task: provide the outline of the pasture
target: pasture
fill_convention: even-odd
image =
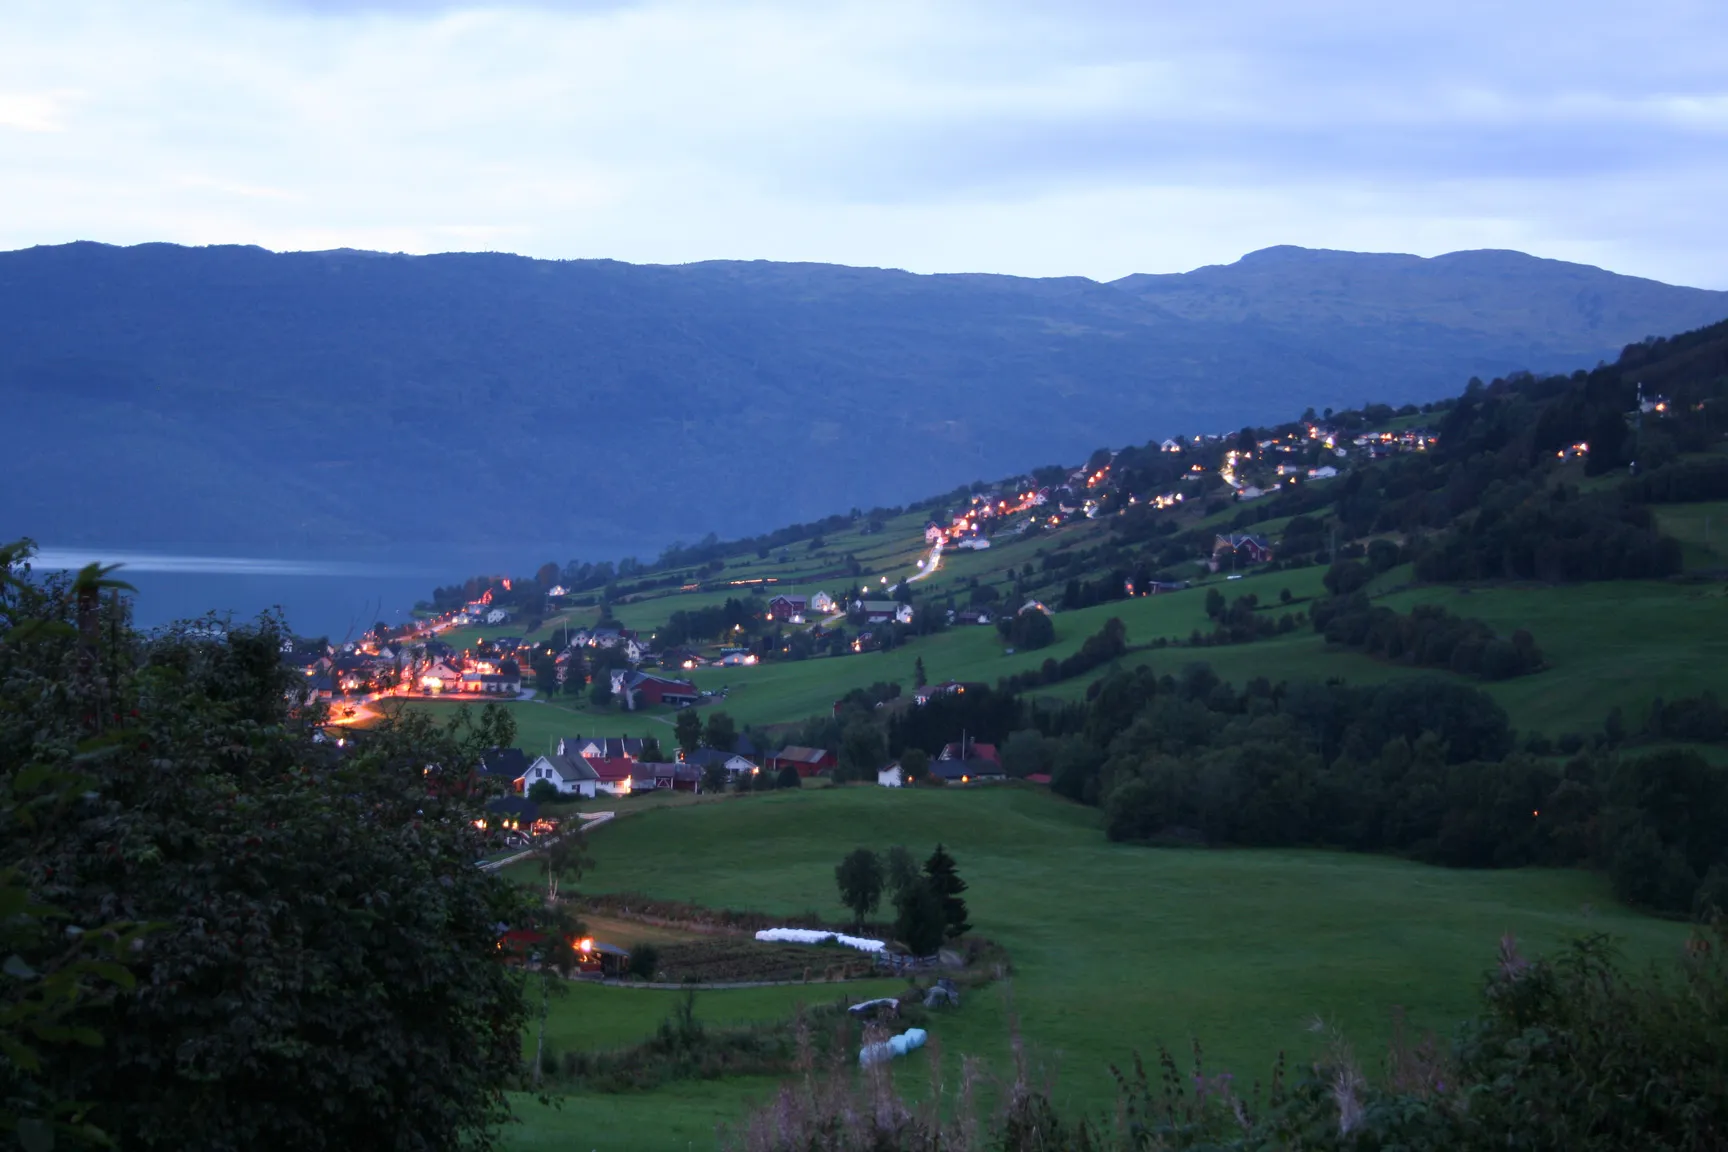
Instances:
[[[1265,1076],[1281,1050],[1300,1060],[1316,1042],[1305,1025],[1316,1016],[1343,1028],[1372,1063],[1395,1006],[1406,1010],[1413,1025],[1445,1031],[1474,1010],[1476,989],[1503,933],[1515,933],[1526,951],[1545,951],[1582,932],[1609,932],[1621,941],[1631,964],[1676,955],[1684,927],[1636,915],[1616,904],[1599,876],[1564,870],[1450,871],[1389,858],[1314,851],[1155,849],[1111,845],[1098,832],[1097,814],[1025,786],[905,791],[858,787],[764,794],[729,802],[647,812],[598,831],[589,843],[597,865],[581,884],[589,891],[639,891],[657,897],[791,914],[812,908],[839,917],[833,866],[851,846],[904,844],[922,856],[941,840],[958,860],[976,932],[1006,945],[1016,966],[1012,982],[972,995],[964,1008],[934,1025],[947,1059],[973,1053],[1005,1068],[1012,1011],[1036,1066],[1057,1075],[1055,1097],[1066,1108],[1105,1110],[1114,1098],[1108,1066],[1162,1042],[1185,1054],[1190,1038],[1202,1040],[1211,1069],[1230,1068],[1242,1081]],[[681,1085],[633,1098],[575,1096],[559,1114],[522,1106],[530,1123],[511,1137],[513,1148],[551,1147],[551,1133],[595,1133],[589,1147],[706,1147],[689,1126],[741,1115],[747,1098],[769,1087],[755,1082],[725,1094],[717,1084]],[[638,1028],[644,1038],[664,1012],[602,1016],[597,1008],[592,1033],[560,1030],[560,1044],[618,1043]],[[607,1002],[606,1012],[629,1014],[648,1001]],[[630,1139],[607,1145],[601,1133],[628,1130]],[[642,992],[594,988],[592,995],[643,996]],[[711,1011],[739,1014],[721,1001]]]

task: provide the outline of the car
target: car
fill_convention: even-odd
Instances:
[[[1231,574],[1226,577],[1227,580],[1239,580],[1243,578],[1243,574]]]

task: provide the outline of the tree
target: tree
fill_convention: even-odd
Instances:
[[[950,938],[957,938],[972,927],[967,920],[967,906],[959,895],[967,890],[967,884],[958,875],[956,862],[939,842],[930,858],[925,862],[924,872],[931,889],[940,899],[946,934]]]
[[[728,783],[728,774],[724,766],[719,763],[711,763],[704,768],[702,774],[702,787],[706,790],[712,792],[723,792]]]
[[[725,752],[731,752],[737,743],[737,730],[733,719],[724,711],[716,711],[710,715],[705,727],[703,735],[704,742],[710,747]]]
[[[530,787],[527,793],[527,799],[537,804],[548,804],[557,802],[561,796],[557,787],[551,780],[540,779],[536,781]]]
[[[642,739],[639,757],[641,761],[651,763],[662,762],[664,753],[657,737],[649,736]]]
[[[869,720],[859,719],[848,724],[842,733],[837,761],[837,777],[843,780],[871,779],[881,767],[887,755],[885,740],[877,725]]]
[[[693,754],[702,746],[702,721],[693,708],[683,708],[677,715],[674,725],[675,740],[686,756]]]
[[[546,902],[549,906],[558,900],[560,887],[564,882],[577,880],[593,863],[587,854],[585,838],[578,830],[560,836],[542,849],[538,857],[539,870],[547,882]]]
[[[922,882],[923,877],[915,858],[907,848],[898,844],[890,848],[886,855],[885,864],[886,886],[896,899],[912,886]]]
[[[551,696],[559,690],[556,658],[543,650],[538,650],[533,658],[532,664],[537,692],[542,696]]]
[[[921,688],[926,687],[928,683],[926,671],[921,656],[915,660],[914,672],[915,688]]]
[[[502,1092],[519,1076],[526,1016],[522,978],[500,962],[497,924],[523,924],[533,908],[509,882],[472,866],[486,848],[481,828],[489,784],[473,770],[499,729],[463,710],[446,726],[411,712],[388,718],[343,752],[316,738],[323,713],[279,663],[287,633],[275,616],[250,624],[206,620],[144,636],[132,630],[122,600],[58,577],[38,585],[13,566],[27,550],[0,551],[0,795],[32,795],[31,820],[6,820],[0,836],[0,877],[15,876],[34,907],[57,910],[53,949],[97,959],[115,921],[153,925],[78,989],[19,935],[30,923],[0,915],[6,951],[61,991],[79,992],[63,1022],[74,1044],[40,1043],[27,1092],[17,1091],[15,1050],[8,1049],[0,1110],[34,1122],[53,1101],[99,1101],[85,1117],[122,1148],[147,1149],[408,1147],[449,1151],[493,1147],[492,1130],[510,1114]],[[34,801],[45,775],[71,767],[78,779],[69,819]],[[12,1028],[13,996],[30,980],[11,964],[0,988],[0,1029]],[[135,981],[149,996],[87,995]],[[71,758],[80,745],[101,753]]]
[[[941,946],[946,928],[942,899],[927,881],[921,880],[896,894],[895,902],[897,913],[895,931],[898,938],[914,956],[927,956],[935,953]]]
[[[910,784],[917,783],[928,778],[930,757],[922,748],[912,747],[905,750],[899,758],[904,782]]]
[[[802,778],[793,764],[786,764],[779,770],[776,780],[776,787],[783,789],[797,789],[802,787]]]
[[[610,677],[603,672],[594,676],[589,692],[589,700],[591,705],[596,708],[604,708],[612,702],[613,694]]]
[[[875,910],[879,905],[885,882],[882,862],[876,853],[867,848],[859,847],[846,856],[836,868],[835,875],[841,902],[853,912],[855,924],[862,925],[867,915]]]

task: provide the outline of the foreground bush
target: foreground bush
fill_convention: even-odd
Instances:
[[[1550,1152],[1711,1152],[1728,1146],[1728,934],[1720,921],[1712,935],[1692,938],[1676,970],[1633,978],[1622,971],[1605,939],[1585,938],[1552,960],[1527,961],[1508,938],[1484,986],[1482,1014],[1462,1027],[1453,1045],[1408,1042],[1399,1028],[1373,1080],[1340,1037],[1330,1036],[1323,1056],[1286,1084],[1281,1059],[1266,1089],[1240,1090],[1229,1073],[1207,1075],[1196,1050],[1191,1073],[1161,1049],[1153,1076],[1136,1060],[1130,1072],[1118,1072],[1119,1102],[1112,1118],[1061,1116],[1030,1077],[1016,1036],[1013,1078],[995,1086],[993,1109],[978,1106],[982,1067],[965,1060],[958,1087],[943,1084],[940,1052],[932,1040],[929,1090],[918,1103],[902,1094],[886,1064],[856,1073],[840,1058],[820,1068],[806,1039],[800,1050],[800,1076],[734,1134],[731,1147],[752,1152],[1046,1152],[1057,1149],[1139,1152],[1155,1150],[1402,1152],[1517,1149]]]
[[[23,545],[0,549],[0,875],[56,929],[8,963],[0,994],[0,1117],[42,1149],[56,1136],[111,1141],[128,1150],[485,1149],[508,1111],[503,1091],[518,1075],[524,1010],[520,978],[499,961],[496,925],[523,921],[523,896],[509,883],[476,869],[485,792],[472,769],[487,746],[510,741],[497,722],[440,729],[422,719],[387,725],[341,744],[320,735],[318,714],[280,663],[286,634],[275,619],[237,627],[213,621],[145,636],[130,628],[125,601],[91,569],[76,579],[32,579]],[[67,972],[60,960],[90,935],[124,947],[84,949],[102,962],[80,986],[60,980],[61,1014],[46,1031],[13,1012]]]

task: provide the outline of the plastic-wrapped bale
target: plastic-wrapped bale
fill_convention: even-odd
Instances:
[[[892,1059],[895,1054],[888,1042],[864,1045],[860,1050],[859,1057],[860,1066],[867,1066]]]
[[[860,1050],[859,1060],[860,1066],[867,1066],[905,1055],[923,1046],[927,1040],[927,1033],[922,1029],[913,1028],[904,1033],[896,1035],[886,1041],[863,1046]]]

